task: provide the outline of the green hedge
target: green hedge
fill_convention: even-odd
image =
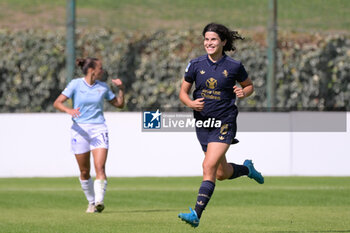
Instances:
[[[190,31],[161,31],[145,34],[119,32],[105,29],[90,31],[77,31],[77,57],[93,56],[102,58],[104,66],[112,78],[121,78],[126,86],[126,108],[122,111],[138,111],[143,108],[163,106],[179,109],[183,106],[178,99],[178,94],[183,74],[189,60],[203,54],[202,39],[198,32]],[[328,110],[340,108],[350,110],[350,38],[342,35],[322,36],[309,35],[310,38],[318,38],[310,41],[286,40],[282,38],[279,42],[277,77],[277,108],[300,110],[311,108],[319,110]],[[0,31],[0,112],[53,112],[52,103],[66,85],[65,56],[65,31],[59,31],[51,32],[27,30],[29,31]],[[242,61],[254,83],[256,91],[253,96],[237,103],[242,109],[253,110],[263,109],[266,105],[266,86],[267,68],[266,47],[248,38],[244,41],[237,44],[237,53],[228,55]],[[106,103],[106,111],[117,111]],[[83,76],[78,69],[75,77]]]

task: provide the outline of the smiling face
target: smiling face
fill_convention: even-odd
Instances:
[[[208,55],[212,57],[221,56],[223,52],[223,48],[226,43],[226,40],[222,41],[217,33],[209,31],[205,33],[204,38],[204,47]]]

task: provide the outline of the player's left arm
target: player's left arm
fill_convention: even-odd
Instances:
[[[117,86],[119,90],[118,94],[115,98],[110,101],[109,102],[114,106],[118,108],[123,108],[124,106],[124,89],[125,89],[123,84],[121,80],[119,79],[112,79],[112,83],[113,82],[115,86]]]
[[[239,99],[244,98],[250,96],[254,91],[254,87],[251,79],[248,76],[248,78],[243,81],[244,82],[239,82],[239,83],[241,87],[239,87],[236,85],[233,87],[234,91],[234,92]]]

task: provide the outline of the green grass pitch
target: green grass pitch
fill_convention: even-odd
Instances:
[[[188,211],[189,206],[193,207],[201,180],[201,177],[189,177],[109,178],[107,192],[105,200],[106,208],[104,212],[99,214],[85,214],[87,202],[81,189],[78,178],[0,178],[0,232],[75,232],[121,232],[125,233],[190,232],[292,232],[350,232],[350,177],[265,177],[265,184],[260,185],[245,177],[230,181],[217,182],[216,188],[211,200],[201,219],[199,227],[194,229],[180,220],[176,215],[180,212]]]

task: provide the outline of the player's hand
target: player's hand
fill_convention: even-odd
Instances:
[[[121,80],[119,79],[112,79],[112,81],[114,84],[116,86],[120,89],[124,89],[124,86]]]
[[[201,98],[197,99],[193,101],[192,100],[192,104],[191,108],[196,111],[202,111],[204,107],[204,98]]]
[[[78,118],[80,115],[81,114],[79,110],[81,109],[79,107],[75,109],[70,109],[66,112],[74,118]]]
[[[234,93],[235,93],[238,98],[245,98],[245,94],[242,88],[238,87],[235,85],[233,88]]]

